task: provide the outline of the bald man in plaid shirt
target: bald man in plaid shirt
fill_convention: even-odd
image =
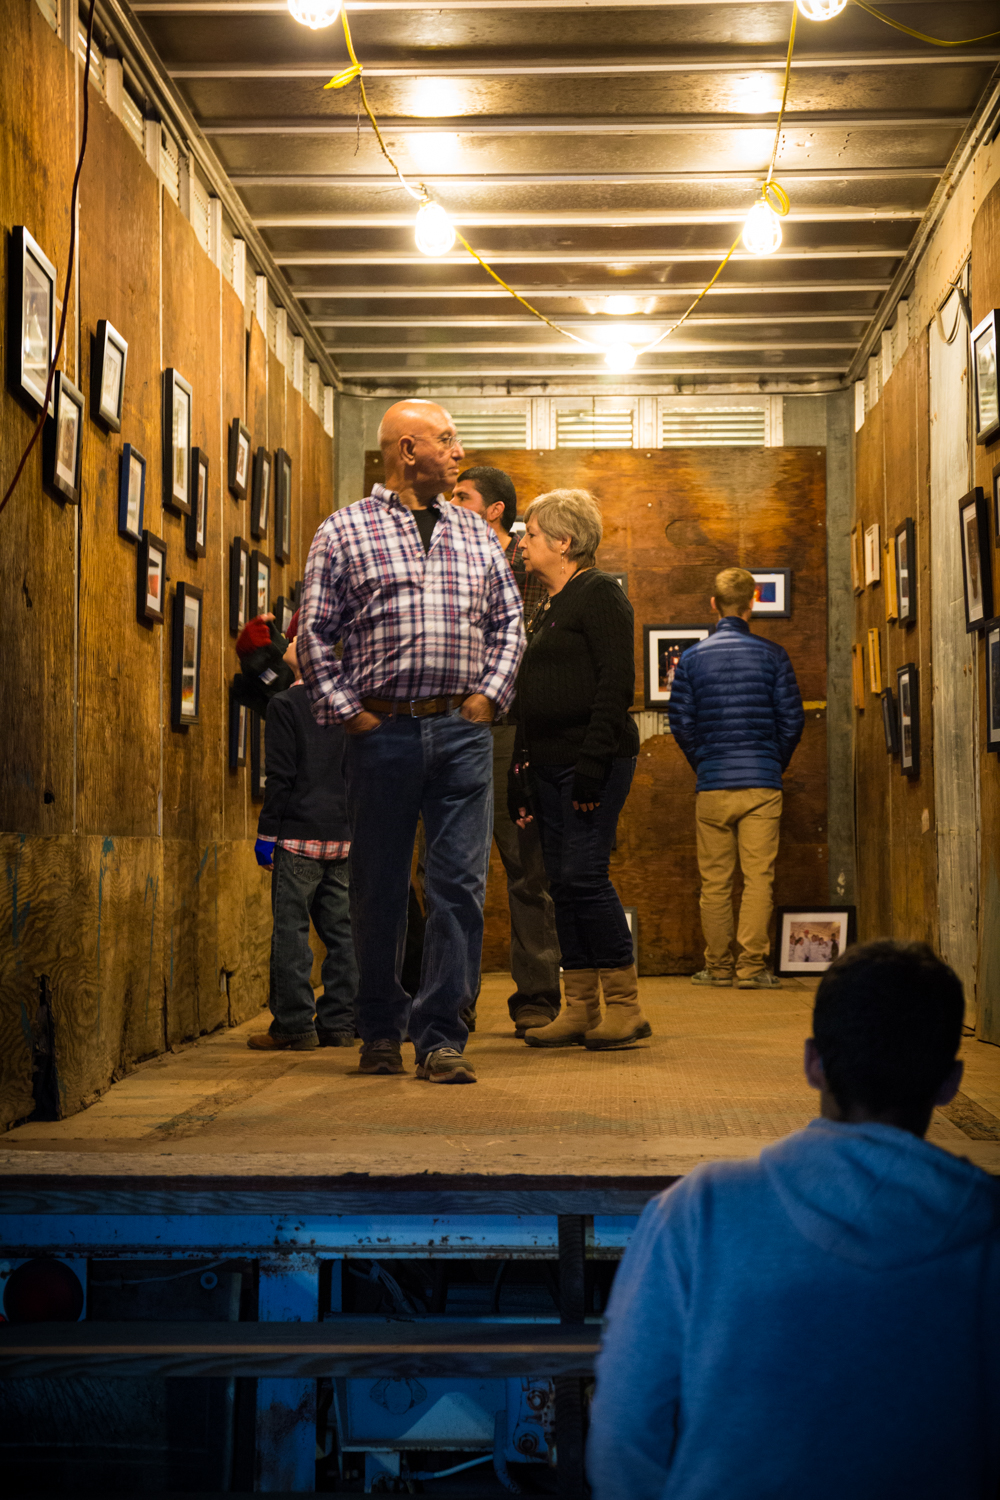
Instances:
[[[520,593],[495,535],[478,517],[442,499],[454,484],[464,453],[450,415],[435,403],[409,399],[388,409],[379,430],[385,478],[368,497],[329,516],[313,538],[304,581],[298,647],[301,672],[318,723],[343,723],[347,734],[344,765],[351,832],[351,911],[359,971],[357,1007],[362,1073],[403,1073],[401,1043],[406,1030],[415,1045],[418,1078],[445,1083],[476,1082],[474,1067],[463,1054],[469,1031],[459,1015],[476,994],[481,959],[484,897],[492,830],[492,720],[509,707],[525,642]],[[428,912],[420,986],[412,1004],[400,982],[412,850],[419,816],[427,837],[425,888]]]

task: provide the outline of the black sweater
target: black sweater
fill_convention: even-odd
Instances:
[[[595,569],[575,575],[551,601],[548,611],[537,616],[519,672],[515,710],[519,731],[518,738],[535,764],[574,765],[580,775],[601,780],[609,773],[613,759],[636,756],[639,748],[638,731],[629,712],[634,697],[634,613],[628,598],[615,580]]]
[[[270,699],[266,721],[265,748],[265,793],[258,824],[258,833],[267,837],[344,842],[350,840],[342,766],[344,731],[340,725],[318,726],[313,717],[305,688],[298,683]]]

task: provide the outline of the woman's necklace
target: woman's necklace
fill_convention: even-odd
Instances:
[[[544,619],[550,608],[553,596],[548,596],[538,608],[526,628],[526,635],[531,636]],[[582,573],[593,570],[597,565],[589,565],[585,568],[577,569],[566,582],[563,586],[565,588],[572,579]]]

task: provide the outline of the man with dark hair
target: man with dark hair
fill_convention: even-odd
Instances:
[[[493,833],[507,877],[511,929],[510,966],[516,988],[507,1003],[517,1036],[523,1036],[529,1027],[544,1026],[558,1015],[560,1006],[560,952],[556,933],[554,908],[548,888],[537,823],[520,830],[510,819],[507,802],[507,779],[514,748],[515,726],[505,715],[494,720],[493,739],[494,814]],[[523,597],[526,624],[548,594],[535,575],[526,572],[519,539],[510,534],[516,517],[517,498],[514,483],[506,472],[490,466],[473,466],[459,475],[452,497],[454,503],[478,515],[496,534]]]
[[[1000,1478],[1000,1185],[978,1167],[923,1140],[934,1108],[953,1099],[961,1079],[962,986],[956,974],[924,945],[884,941],[850,949],[832,964],[819,985],[805,1059],[806,1079],[820,1094],[821,1119],[763,1151],[758,1160],[704,1164],[647,1206],[619,1269],[608,1308],[588,1445],[594,1500],[763,1500],[994,1500]]]

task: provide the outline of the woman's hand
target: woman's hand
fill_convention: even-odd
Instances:
[[[575,811],[588,814],[592,813],[599,807],[603,788],[603,781],[583,775],[577,771],[574,775],[571,790],[572,805]]]
[[[533,816],[524,806],[518,809],[519,816],[514,821],[519,828],[524,829],[534,821]]]

